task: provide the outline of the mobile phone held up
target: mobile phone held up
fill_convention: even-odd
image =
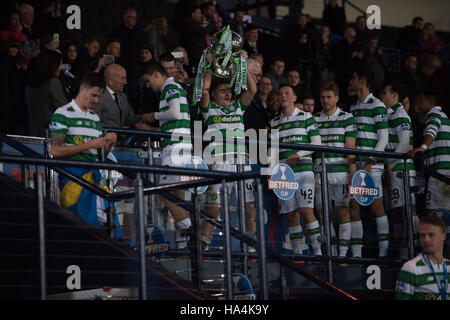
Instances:
[[[53,36],[53,41],[58,42],[60,41],[59,33],[54,33]]]
[[[103,55],[104,64],[107,65],[112,64],[115,62],[115,58],[114,55],[105,55],[107,54]]]
[[[171,52],[172,55],[175,59],[175,63],[177,67],[181,67],[183,63],[184,53],[182,52]]]

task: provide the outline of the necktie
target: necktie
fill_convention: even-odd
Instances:
[[[120,119],[120,127],[122,127],[122,111],[120,106],[118,94],[116,93],[114,93],[114,100],[119,109]]]

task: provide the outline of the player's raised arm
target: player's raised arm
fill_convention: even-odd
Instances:
[[[243,93],[240,99],[241,104],[244,106],[249,106],[251,103],[257,91],[256,79],[254,74],[250,72],[249,73],[247,68],[247,88],[248,90]]]
[[[212,73],[210,70],[206,70],[204,75],[202,92],[202,96],[200,102],[200,107],[203,108],[207,108],[210,102],[210,93],[209,91],[211,86],[212,78]]]

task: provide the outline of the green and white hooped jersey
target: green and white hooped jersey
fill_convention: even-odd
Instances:
[[[398,134],[403,131],[408,131],[410,135],[410,150],[413,149],[413,142],[412,123],[410,117],[407,112],[402,105],[399,103],[388,109],[389,140],[388,145],[386,148],[386,152],[394,152],[397,148],[399,143]],[[396,160],[392,162],[392,171],[404,171],[404,164],[403,160]],[[407,166],[408,170],[416,170],[412,159],[407,159]]]
[[[83,112],[73,99],[70,103],[57,109],[54,113],[50,121],[50,130],[52,134],[58,134],[65,135],[64,145],[68,146],[79,145],[98,138],[102,135],[102,127],[101,122],[97,114],[91,110]],[[67,158],[71,160],[90,161],[98,161],[98,149],[90,149]]]
[[[440,299],[439,291],[435,279],[434,274],[424,260],[422,254],[419,254],[418,256],[404,264],[398,275],[396,286],[396,299],[403,300],[436,300]],[[442,264],[438,266],[434,264],[433,268],[437,271],[437,275],[440,279],[441,283],[443,283],[443,271]],[[445,259],[448,273],[450,273],[450,260]],[[450,300],[450,286],[447,287],[447,300]]]
[[[311,142],[311,136],[319,136],[319,129],[317,123],[312,115],[295,108],[293,114],[288,117],[284,116],[282,113],[270,122],[272,130],[277,129],[279,130],[279,143],[300,144],[307,144]],[[292,168],[295,173],[302,172],[313,171],[312,156],[308,155],[301,158],[300,163]],[[285,149],[280,148],[280,154],[279,156],[280,162],[284,162],[292,155],[299,152],[299,150]]]
[[[355,119],[357,126],[357,130],[356,148],[362,150],[368,150],[373,151],[378,142],[379,138],[376,130],[384,129],[388,129],[387,109],[383,103],[371,94],[369,94],[363,101],[352,106],[350,110]],[[357,162],[365,162],[370,158],[367,156],[357,156]],[[377,162],[378,164],[384,163],[384,159],[378,157]]]
[[[160,98],[158,119],[163,116],[164,120],[159,120],[160,128],[162,132],[189,135],[191,134],[190,125],[190,116],[187,98],[184,89],[170,77],[165,82],[162,88]],[[191,139],[172,139],[164,138],[162,142],[161,146],[165,152],[170,151],[175,144],[178,148],[183,148],[186,150],[192,150],[192,144]],[[170,109],[169,102],[177,98],[179,102],[179,118],[168,119],[164,118],[164,113],[170,113]]]
[[[432,108],[426,116],[426,125],[424,131],[424,135],[427,134],[433,136],[434,140],[425,153],[425,157],[431,168],[446,176],[450,176],[450,121],[444,112],[442,112],[442,107],[437,106]]]
[[[231,102],[228,107],[222,107],[211,101],[208,106],[202,110],[202,114],[206,128],[205,134],[218,137],[219,135],[225,139],[233,139],[228,143],[221,141],[213,141],[210,145],[213,149],[211,153],[212,157],[225,157],[228,155],[238,155],[238,146],[241,155],[248,155],[248,151],[243,139],[243,142],[238,144],[234,142],[235,137],[245,139],[245,130],[243,118],[244,113],[247,107],[245,106],[238,99]]]
[[[340,148],[345,148],[345,138],[348,137],[356,138],[357,134],[357,129],[355,120],[351,113],[341,111],[338,107],[336,111],[332,116],[326,116],[323,112],[317,113],[314,116],[319,128],[319,132],[321,137],[322,145],[325,146]],[[324,155],[324,159],[329,173],[343,173],[347,174],[348,171],[347,154],[332,153],[326,152]],[[316,158],[316,165],[321,165],[321,157]]]

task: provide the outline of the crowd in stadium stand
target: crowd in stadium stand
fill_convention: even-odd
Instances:
[[[139,12],[131,8],[122,12],[122,25],[112,27],[109,34],[98,36],[94,32],[79,44],[69,38],[63,38],[65,23],[62,18],[61,1],[42,1],[42,10],[38,13],[36,8],[26,2],[17,5],[17,10],[10,13],[6,24],[0,32],[2,78],[0,84],[3,107],[10,115],[1,119],[1,132],[43,136],[44,125],[53,111],[73,98],[77,94],[79,79],[88,71],[103,72],[105,67],[113,61],[126,69],[127,83],[125,90],[130,105],[137,114],[157,110],[158,96],[143,86],[142,75],[149,63],[155,61],[163,63],[167,71],[189,90],[202,52],[210,43],[212,35],[228,24],[245,38],[244,48],[250,57],[260,62],[264,74],[270,79],[272,91],[277,92],[278,86],[283,83],[295,84],[299,105],[307,94],[318,98],[318,84],[324,80],[335,80],[340,87],[340,105],[347,111],[354,100],[354,95],[347,90],[354,66],[368,66],[375,74],[372,91],[378,96],[382,91],[384,83],[389,80],[398,80],[407,86],[407,104],[415,108],[421,93],[429,93],[438,96],[442,102],[448,101],[449,76],[445,71],[446,47],[431,23],[427,23],[420,17],[415,17],[410,25],[402,29],[396,45],[401,54],[401,69],[394,71],[381,47],[378,30],[367,30],[365,16],[359,16],[353,24],[348,22],[343,11],[334,0],[330,1],[324,10],[322,20],[312,21],[311,16],[305,12],[286,24],[283,38],[286,50],[281,51],[274,57],[269,44],[260,41],[258,26],[242,22],[247,10],[237,7],[231,19],[214,1],[188,6],[195,1],[180,1],[176,11],[177,17],[153,16],[149,25],[141,26]],[[311,77],[311,66],[321,63],[317,76]],[[175,59],[171,52],[180,52],[184,56],[180,59]],[[412,111],[411,116],[419,122],[421,118]],[[297,80],[288,80],[290,75],[296,74]],[[59,34],[60,38],[54,38],[55,33]],[[263,99],[264,105],[268,94]]]
[[[192,106],[193,82],[204,49],[211,45],[212,37],[226,25],[244,38],[244,49],[249,57],[248,68],[257,81],[257,92],[244,116],[245,128],[259,129],[268,127],[271,121],[280,114],[279,89],[286,85],[291,86],[296,97],[295,106],[306,113],[313,114],[321,110],[319,83],[329,80],[337,82],[339,95],[338,105],[341,111],[352,112],[351,107],[361,98],[355,90],[354,82],[363,79],[373,95],[384,101],[387,82],[389,94],[395,91],[397,83],[405,85],[406,94],[398,93],[399,101],[411,117],[415,148],[421,146],[425,125],[425,114],[435,106],[442,106],[444,114],[449,100],[449,74],[444,70],[448,52],[446,46],[437,34],[432,23],[427,23],[420,17],[413,17],[411,25],[402,29],[396,45],[400,52],[401,66],[397,71],[388,60],[378,30],[367,30],[365,16],[359,16],[354,23],[349,23],[336,0],[330,0],[323,12],[323,19],[314,22],[309,14],[303,13],[286,23],[280,38],[286,46],[274,55],[272,44],[260,40],[260,26],[244,23],[245,8],[236,8],[231,19],[214,0],[193,6],[192,1],[180,1],[176,7],[176,17],[153,16],[148,26],[140,25],[141,13],[131,7],[121,12],[122,25],[113,26],[109,33],[100,37],[93,32],[81,44],[64,37],[65,22],[61,18],[61,3],[57,0],[45,0],[40,13],[27,2],[19,4],[16,11],[10,13],[7,25],[0,33],[1,57],[0,63],[1,77],[0,85],[3,113],[0,122],[0,132],[43,137],[53,113],[76,97],[81,79],[88,72],[105,75],[107,89],[94,108],[104,127],[124,127],[153,130],[152,113],[159,110],[160,95],[147,85],[144,78],[153,62],[161,64],[168,78],[172,78],[185,90],[188,106]],[[191,111],[191,120],[202,120],[194,106]],[[374,76],[370,77],[366,73],[358,71],[355,81],[355,70],[368,70]],[[113,110],[106,106],[116,103],[118,108]]]

